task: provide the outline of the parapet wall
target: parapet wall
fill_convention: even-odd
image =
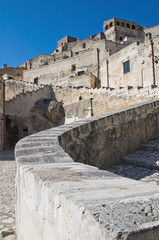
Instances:
[[[159,130],[159,99],[125,109],[89,119],[62,126],[38,133],[23,139],[16,145],[15,152],[17,164],[17,176],[16,180],[17,190],[17,207],[16,211],[18,240],[26,240],[30,239],[35,240],[98,240],[113,240],[117,239],[130,240],[159,240],[159,219],[158,215],[159,193],[158,195],[159,187],[149,183],[149,184],[121,177],[107,171],[99,170],[97,167],[104,169],[120,161],[120,157],[137,149],[141,143],[154,137],[155,132]],[[142,209],[151,206],[152,215],[146,215]]]
[[[33,107],[36,101],[43,98],[43,99],[47,98],[51,99],[53,96],[53,92],[50,86],[45,86],[42,88],[36,89],[31,91],[27,91],[23,93],[17,94],[16,97],[8,101],[6,101],[6,111],[7,115],[17,115],[15,116],[22,115],[26,115]]]
[[[42,87],[43,89],[43,85],[37,85],[32,83],[21,81],[11,79],[9,80],[5,80],[5,85],[6,85],[5,89],[6,95],[6,100],[8,101],[16,97],[18,94],[23,93],[29,92],[41,89]]]
[[[80,119],[86,118],[91,116],[91,112],[94,116],[98,115],[127,107],[142,103],[146,101],[158,98],[159,94],[159,87],[149,86],[144,88],[138,87],[128,87],[124,88],[108,89],[104,88],[102,89],[72,88],[58,88],[58,87],[54,89],[56,99],[60,102],[60,101],[64,102],[64,106],[66,119],[66,124]],[[78,100],[82,98],[82,102]]]

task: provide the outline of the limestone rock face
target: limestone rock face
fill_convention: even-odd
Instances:
[[[54,123],[56,126],[59,125],[63,124],[64,123],[64,119],[65,115],[64,109],[62,105],[63,104],[56,101],[50,101],[46,114],[46,115],[50,121]]]
[[[45,99],[41,99],[37,101],[31,111],[33,113],[35,113],[41,115],[48,120],[54,125],[52,126],[56,126],[60,125],[64,123],[64,119],[65,115],[63,105],[62,107],[62,103],[55,101],[57,100]]]

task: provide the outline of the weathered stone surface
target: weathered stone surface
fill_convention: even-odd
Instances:
[[[1,168],[0,175],[0,221],[0,239],[2,240],[1,233],[4,231],[9,232],[13,232],[14,230],[14,234],[4,239],[16,240],[15,219],[15,178],[16,168],[14,159],[14,155],[13,151],[3,151],[1,152],[0,153],[0,164]]]
[[[84,164],[86,159],[92,156],[92,151],[99,156],[88,162],[98,166],[100,161],[106,158],[107,162],[112,160],[112,156],[116,156],[120,155],[120,151],[124,154],[133,150],[142,142],[153,137],[157,129],[157,122],[151,122],[157,114],[158,102],[151,102],[146,105],[139,105],[136,109],[131,108],[127,109],[123,112],[117,111],[113,115],[107,114],[102,116],[102,120],[98,117],[82,121],[71,125],[67,125],[41,132],[20,141],[16,147],[17,171],[17,234],[19,240],[47,240],[51,239],[60,240],[73,240],[104,239],[113,240],[117,239],[130,240],[150,240],[148,239],[158,240],[159,236],[159,213],[158,209],[159,199],[159,186],[153,183],[149,183],[138,181],[118,175],[110,171],[99,170],[98,168]],[[55,152],[47,153],[47,148],[50,152],[50,146],[38,153],[35,153],[35,145],[42,141],[48,141],[48,135],[53,138],[53,148]],[[83,163],[75,163],[58,144],[58,140],[63,147],[69,154],[73,153],[77,153]],[[91,121],[97,122],[95,130],[91,128]],[[123,145],[126,141],[130,144],[132,139],[132,144],[131,148],[127,148],[128,144]],[[21,147],[29,141],[26,150]],[[130,120],[124,126],[125,117]],[[113,145],[111,141],[116,141],[116,145]],[[134,118],[139,120],[139,123],[133,120]],[[99,155],[100,151],[103,151],[103,155]],[[105,147],[108,153],[103,150]],[[93,138],[93,141],[87,142]],[[63,157],[63,163],[60,162]],[[113,160],[110,165],[115,162]],[[111,150],[114,155],[111,155]]]

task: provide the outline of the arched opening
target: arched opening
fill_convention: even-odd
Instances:
[[[110,22],[109,27],[112,27],[113,23],[112,25],[112,22]]]
[[[105,28],[105,30],[108,30],[108,25],[106,25]]]

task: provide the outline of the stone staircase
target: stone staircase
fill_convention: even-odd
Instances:
[[[156,134],[156,135],[155,139],[141,145],[139,149],[135,152],[122,157],[121,162],[121,163],[116,166],[115,167],[110,169],[110,171],[119,175],[136,180],[140,180],[144,182],[150,182],[159,185],[159,134]]]

